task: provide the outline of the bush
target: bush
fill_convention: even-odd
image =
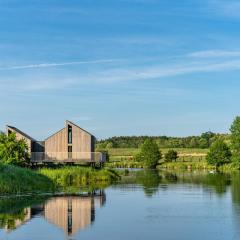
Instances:
[[[231,157],[232,155],[230,149],[227,145],[223,140],[217,140],[217,141],[213,143],[208,154],[207,155],[206,159],[209,164],[214,165],[217,167],[218,167],[226,163],[230,163],[231,161]]]
[[[158,162],[162,157],[161,151],[160,153],[157,143],[150,139],[147,139],[141,147],[140,153],[137,154],[135,158],[136,160],[140,162],[141,160],[144,164],[144,167],[150,169],[155,169],[158,164]]]
[[[8,135],[8,136],[4,134],[0,134],[0,159],[2,163],[16,165],[21,166],[25,166],[29,164],[30,158],[29,156],[28,147],[24,139],[18,140],[16,138],[16,134],[12,133]]]
[[[177,152],[173,150],[169,150],[165,155],[165,161],[168,162],[176,161],[178,157],[178,153]]]

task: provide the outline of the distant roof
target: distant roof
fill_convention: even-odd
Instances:
[[[10,128],[19,133],[23,136],[33,141],[37,141],[35,139],[31,137],[27,134],[23,132],[17,128],[12,126],[7,125],[8,128]]]

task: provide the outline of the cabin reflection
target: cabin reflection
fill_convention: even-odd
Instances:
[[[106,196],[104,191],[99,191],[92,194],[83,195],[65,196],[57,196],[53,197],[48,200],[43,204],[28,208],[26,208],[23,210],[25,217],[20,219],[16,218],[10,227],[7,223],[4,227],[6,231],[10,231],[19,227],[27,222],[31,219],[39,216],[45,218],[49,223],[54,225],[63,230],[66,235],[70,236],[74,235],[79,231],[83,230],[90,226],[95,220],[95,209],[102,207],[106,201]]]
[[[63,196],[55,197],[49,200],[44,204],[43,209],[43,215],[46,220],[50,223],[55,225],[61,229],[68,235],[75,235],[79,231],[87,228],[95,219],[95,209],[104,205],[106,198],[104,192],[101,191],[99,195],[94,194],[89,196]]]

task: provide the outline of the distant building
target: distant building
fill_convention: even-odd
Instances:
[[[72,162],[83,161],[94,162],[98,161],[102,162],[105,161],[105,154],[95,152],[95,138],[92,134],[81,128],[75,124],[66,120],[65,127],[47,138],[43,141],[38,141],[28,135],[17,128],[12,126],[7,126],[6,133],[7,134],[15,133],[17,139],[23,139],[26,141],[31,157],[32,162],[57,162],[55,161],[64,162]]]

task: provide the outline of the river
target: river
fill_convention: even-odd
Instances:
[[[205,239],[222,240],[240,239],[240,173],[225,174],[202,172],[155,172],[139,171],[136,178],[128,177],[122,182],[101,190],[97,190],[91,193],[59,194],[52,196],[44,196],[0,197],[0,239],[15,240],[50,240],[54,239],[90,240],[94,239],[103,240],[112,240],[135,239],[141,240],[152,239],[177,240],[201,240]]]

